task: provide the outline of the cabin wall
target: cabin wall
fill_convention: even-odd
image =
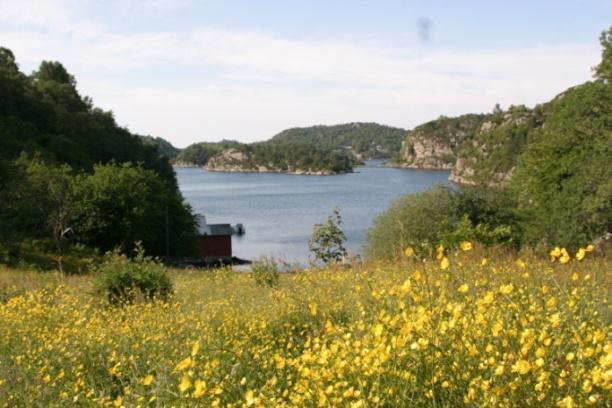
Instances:
[[[198,252],[201,257],[206,259],[217,258],[227,259],[232,257],[232,248],[231,235],[225,236],[198,236]]]

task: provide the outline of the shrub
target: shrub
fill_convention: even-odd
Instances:
[[[370,258],[398,258],[407,246],[417,247],[419,252],[426,252],[430,246],[441,241],[441,235],[452,231],[454,225],[459,219],[456,193],[446,188],[438,187],[424,192],[405,195],[397,200],[384,212],[375,219],[373,225],[368,232],[367,241],[365,249],[366,256]]]
[[[315,224],[313,231],[312,236],[308,244],[310,252],[313,254],[314,258],[327,264],[339,262],[348,254],[343,245],[346,240],[346,236],[340,228],[342,221],[339,208],[334,208],[332,213],[324,224]]]
[[[97,270],[95,284],[99,291],[105,294],[111,304],[132,303],[140,296],[143,300],[148,301],[155,299],[167,300],[172,293],[172,283],[167,275],[165,267],[156,258],[145,256],[142,244],[136,243],[136,256],[131,259],[117,251],[109,252],[107,258]]]
[[[496,244],[501,244],[517,248],[521,240],[521,233],[514,210],[514,204],[505,191],[488,188],[465,188],[459,192],[443,187],[437,187],[424,192],[403,196],[392,204],[390,208],[376,218],[368,233],[365,251],[369,258],[400,258],[407,247],[411,247],[419,258],[433,254],[435,247],[441,244],[447,248],[458,247],[461,242],[466,240],[478,242],[486,246]]]
[[[252,270],[252,275],[257,285],[262,286],[273,287],[277,286],[279,279],[279,266],[283,265],[273,257],[262,256],[259,260],[253,262],[251,270]]]

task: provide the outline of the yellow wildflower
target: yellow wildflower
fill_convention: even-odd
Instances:
[[[309,309],[310,313],[312,316],[316,316],[317,314],[317,304],[315,303],[310,303],[309,305]]]
[[[526,374],[531,370],[531,366],[529,362],[525,360],[522,359],[518,361],[512,366],[512,371],[517,373],[521,375],[525,375]]]
[[[448,269],[450,264],[448,258],[445,256],[441,258],[440,265],[441,269],[445,270]]]
[[[154,378],[153,375],[148,375],[142,379],[141,384],[147,386],[151,385],[151,382],[152,384]]]
[[[460,293],[464,293],[468,292],[469,288],[470,287],[466,284],[461,285],[458,289],[458,290]]]
[[[406,257],[413,257],[415,253],[413,248],[409,246],[405,249],[404,253]]]
[[[460,247],[462,251],[469,251],[473,249],[473,246],[471,242],[467,241],[463,241],[460,243]]]
[[[182,371],[186,369],[191,368],[194,364],[193,360],[189,357],[187,357],[178,364],[177,365],[174,370],[175,372],[178,371]]]
[[[200,380],[196,380],[194,383],[194,391],[192,395],[194,398],[198,398],[204,395],[206,390],[206,384],[204,381]]]
[[[584,248],[580,248],[577,252],[575,256],[575,258],[579,261],[581,261],[586,255],[586,251]]]
[[[561,256],[559,257],[559,261],[561,264],[565,264],[569,262],[571,258],[569,254],[565,248],[562,248],[561,251]]]
[[[439,245],[436,249],[437,255],[437,259],[440,260],[444,257],[445,249],[443,245]]]
[[[561,248],[557,246],[558,247],[556,247],[550,251],[549,256],[550,254],[551,261],[554,261],[561,256],[562,252],[561,253]]]
[[[187,375],[183,375],[183,376],[178,387],[180,392],[184,393],[192,387],[192,383],[191,378]]]
[[[194,356],[198,353],[200,346],[200,345],[199,341],[195,341],[192,347],[191,354],[192,358]]]

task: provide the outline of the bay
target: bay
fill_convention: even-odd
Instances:
[[[339,208],[344,222],[342,228],[347,237],[347,247],[351,252],[361,254],[367,232],[375,217],[389,207],[394,200],[407,193],[422,191],[439,184],[448,185],[448,171],[429,171],[380,167],[381,161],[368,161],[364,167],[356,168],[354,173],[330,176],[308,176],[266,173],[234,173],[210,172],[197,168],[175,168],[181,192],[196,213],[205,215],[208,223],[243,223],[247,235],[232,237],[234,257],[251,260],[263,255],[279,257],[289,262],[306,263],[308,259],[308,242],[315,224],[324,222],[335,206]]]

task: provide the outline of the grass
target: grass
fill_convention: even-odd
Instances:
[[[475,251],[449,254],[450,267],[444,271],[437,261],[357,264],[349,268],[331,268],[281,275],[276,288],[262,287],[247,273],[236,273],[223,269],[212,271],[170,271],[176,294],[170,303],[141,303],[123,307],[110,307],[91,291],[91,278],[0,269],[0,357],[0,406],[340,406],[363,407],[404,406],[443,407],[472,406],[606,406],[612,385],[612,352],[609,307],[611,261],[591,256],[563,265],[525,256],[520,262],[508,255]]]

